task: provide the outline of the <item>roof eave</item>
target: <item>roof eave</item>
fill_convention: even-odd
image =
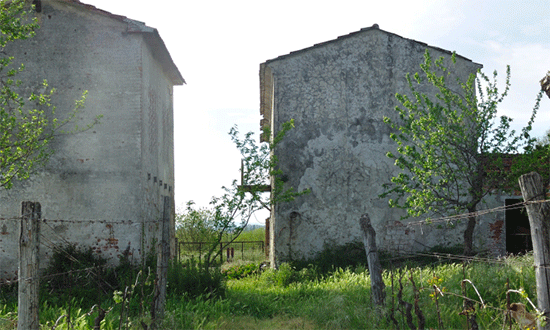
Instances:
[[[153,54],[160,62],[164,71],[170,80],[174,85],[182,85],[186,83],[174,62],[164,42],[155,28],[148,27],[145,23],[130,19],[125,16],[113,14],[104,10],[98,8],[92,5],[83,3],[78,0],[57,0],[64,2],[80,6],[100,14],[105,15],[114,19],[124,22],[128,25],[127,33],[138,33],[143,34],[145,40],[150,45],[152,49],[156,50]]]
[[[122,20],[128,24],[128,28],[127,32],[130,33],[142,34],[145,40],[153,50],[157,50],[153,54],[160,62],[165,72],[174,85],[182,85],[186,83],[174,62],[168,50],[157,29],[149,27],[145,23],[125,18]]]

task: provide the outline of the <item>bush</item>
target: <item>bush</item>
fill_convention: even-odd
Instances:
[[[79,249],[73,244],[55,247],[54,252],[44,273],[41,277],[41,291],[40,295],[41,301],[47,301],[51,303],[63,303],[72,299],[80,300],[85,302],[83,307],[87,308],[97,303],[112,299],[113,291],[124,291],[126,287],[131,287],[135,284],[143,285],[145,275],[137,276],[141,268],[132,264],[127,257],[122,256],[117,267],[108,267],[106,259],[94,253],[91,248]],[[149,268],[154,272],[156,268],[146,264],[145,269]],[[148,255],[146,262],[152,262],[154,258]],[[139,279],[138,283],[134,282]]]
[[[362,242],[352,242],[344,245],[336,246],[325,246],[323,251],[313,258],[309,259],[304,259],[297,261],[293,261],[292,264],[296,269],[305,269],[314,265],[318,273],[326,274],[340,268],[344,269],[349,268],[355,268],[361,266],[367,265],[367,260],[365,250]]]
[[[289,263],[283,263],[276,269],[269,269],[264,272],[261,276],[261,280],[266,281],[278,286],[284,287],[288,287],[291,283],[300,282],[304,280],[306,276],[309,277],[306,267],[300,271],[297,271],[296,268]]]
[[[216,297],[225,297],[225,284],[223,276],[221,272],[218,268],[208,268],[191,258],[184,263],[178,262],[173,262],[169,265],[167,278],[168,284],[167,292],[171,295],[182,296],[186,296],[190,298],[196,298],[201,296]]]
[[[223,274],[227,280],[244,278],[259,273],[260,271],[261,264],[253,263],[244,264],[232,266],[227,269],[222,271],[222,275]]]
[[[97,297],[101,300],[101,295],[107,293],[101,289],[106,286],[101,277],[107,260],[93,253],[92,248],[84,249],[77,249],[76,245],[73,244],[65,246],[59,246],[54,248],[54,252],[46,269],[41,278],[42,286],[42,290],[49,298],[56,297],[62,300],[72,297],[84,298]]]
[[[17,305],[18,293],[18,286],[17,282],[13,282],[9,283],[8,282],[0,281],[0,306],[4,305],[4,306],[8,304],[9,303],[15,303],[15,305]]]

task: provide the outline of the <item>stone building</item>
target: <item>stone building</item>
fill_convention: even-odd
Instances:
[[[137,21],[101,10],[75,0],[36,0],[36,16],[41,27],[34,38],[10,44],[5,53],[15,56],[15,62],[25,63],[26,69],[20,76],[26,88],[37,89],[44,78],[57,90],[53,98],[58,119],[66,117],[74,107],[74,101],[80,98],[84,90],[88,91],[85,107],[78,116],[77,123],[81,126],[92,122],[97,115],[103,116],[99,124],[84,132],[59,136],[53,143],[54,155],[44,170],[23,182],[17,182],[12,189],[0,192],[0,272],[0,278],[13,278],[17,269],[18,247],[18,220],[22,201],[40,202],[42,211],[41,234],[41,266],[44,267],[53,246],[72,243],[80,247],[91,247],[95,252],[115,261],[124,252],[137,263],[150,251],[158,234],[159,222],[163,215],[163,199],[171,200],[169,212],[173,230],[174,202],[173,86],[185,83],[157,30]]]
[[[376,230],[378,243],[382,249],[403,251],[420,250],[439,245],[462,244],[463,227],[460,223],[453,229],[437,229],[432,226],[409,225],[400,221],[401,210],[389,208],[387,201],[378,197],[383,191],[382,185],[397,173],[393,161],[385,156],[388,151],[395,150],[395,143],[389,138],[390,128],[383,121],[384,116],[395,118],[396,92],[406,93],[408,89],[405,74],[419,72],[425,51],[429,49],[433,58],[444,57],[450,60],[451,52],[381,30],[376,24],[368,28],[267,61],[260,65],[260,81],[262,126],[269,126],[275,132],[282,123],[294,118],[295,128],[290,131],[275,151],[287,185],[299,190],[310,188],[312,192],[290,203],[282,203],[273,208],[270,221],[270,253],[272,265],[285,260],[312,257],[326,246],[337,245],[362,240],[358,221],[361,214],[368,213]],[[479,221],[475,238],[475,245],[505,251],[503,238],[503,214],[492,214]],[[482,66],[462,56],[457,56],[456,69],[462,81]],[[490,205],[504,205],[504,196],[497,196]],[[424,92],[434,94],[426,85]]]

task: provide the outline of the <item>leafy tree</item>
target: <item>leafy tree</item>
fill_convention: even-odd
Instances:
[[[194,207],[195,203],[191,201],[187,203],[186,211],[176,214],[176,237],[183,242],[211,242],[215,240],[216,234],[213,218],[213,214],[211,210],[206,208],[201,208],[197,209]]]
[[[34,92],[22,93],[27,86],[16,76],[25,69],[24,65],[15,65],[13,56],[8,56],[5,52],[5,48],[9,43],[30,38],[35,35],[35,30],[39,28],[36,18],[32,18],[31,12],[26,5],[24,0],[14,0],[0,5],[0,54],[0,187],[7,189],[11,188],[15,179],[23,180],[28,179],[31,174],[47,163],[53,152],[49,146],[56,135],[84,130],[77,127],[66,132],[62,128],[74,120],[79,110],[84,104],[86,92],[75,103],[74,109],[67,118],[60,120],[55,117],[55,107],[51,102],[51,98],[56,89],[49,88],[46,79],[41,85],[42,92]],[[83,129],[89,128],[95,124],[100,116],[93,123]]]
[[[470,74],[467,82],[456,81],[461,90],[456,91],[449,87],[447,80],[452,78],[452,73],[444,64],[443,57],[433,61],[427,50],[424,63],[420,65],[423,74],[407,75],[410,93],[395,95],[402,105],[395,107],[400,120],[383,119],[395,130],[389,135],[397,144],[397,154],[388,152],[387,156],[394,159],[401,172],[392,178],[381,197],[394,197],[389,200],[390,206],[404,208],[409,218],[426,214],[450,215],[469,212],[464,238],[464,252],[467,256],[473,253],[473,234],[476,223],[475,213],[483,199],[497,189],[509,188],[509,172],[504,167],[510,158],[518,154],[520,147],[533,144],[534,140],[529,135],[543,93],[539,93],[529,121],[519,134],[510,128],[511,118],[497,115],[497,107],[509,91],[510,70],[508,66],[504,90],[501,94],[497,87],[497,75],[496,70],[491,79],[482,73]],[[419,91],[419,87],[426,84],[433,86],[437,92],[434,98]],[[451,62],[457,64],[454,53]]]
[[[229,134],[243,158],[243,165],[241,170],[242,186],[235,179],[230,187],[222,187],[224,192],[221,196],[212,198],[210,204],[211,210],[207,213],[213,217],[209,218],[208,226],[214,229],[216,234],[211,246],[205,258],[205,266],[208,267],[214,260],[220,256],[220,242],[225,241],[222,250],[238,238],[245,228],[254,213],[262,209],[270,210],[273,205],[277,203],[291,201],[296,197],[309,192],[308,190],[297,192],[290,188],[284,188],[284,183],[281,179],[282,173],[277,167],[277,158],[272,151],[283,138],[287,131],[294,127],[293,120],[283,124],[281,130],[272,137],[269,131],[264,131],[265,136],[271,136],[270,142],[258,145],[253,136],[253,132],[249,132],[241,139],[236,125],[230,130]]]
[[[550,184],[550,130],[548,130],[544,136],[534,139],[525,146],[523,154],[519,155],[518,156],[511,165],[511,173],[512,183],[516,183],[520,175],[534,171],[541,175],[543,181],[543,185],[547,188]]]

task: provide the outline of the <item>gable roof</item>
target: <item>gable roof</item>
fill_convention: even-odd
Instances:
[[[117,15],[95,7],[95,6],[83,3],[78,0],[54,0],[75,5],[92,12],[107,16],[111,18],[127,24],[128,28],[126,32],[142,34],[146,43],[154,50],[153,55],[160,63],[165,73],[174,85],[182,85],[186,83],[174,62],[165,44],[159,34],[157,29],[147,26],[145,23],[130,19],[121,15]],[[50,1],[52,0],[46,0],[43,2]]]
[[[431,46],[425,43],[411,39],[402,37],[402,36],[380,29],[378,24],[374,24],[370,27],[363,28],[358,31],[352,32],[346,35],[340,36],[335,39],[315,44],[312,46],[299,50],[290,52],[289,54],[279,56],[273,59],[267,60],[265,63],[287,58],[293,56],[304,53],[317,48],[345,39],[370,31],[379,31],[389,35],[395,36],[402,39],[409,40],[416,43],[445,53],[452,54],[452,52],[438,47]],[[456,56],[467,61],[473,62],[473,61],[463,56],[456,54]],[[474,63],[481,67],[482,67],[482,64]]]

